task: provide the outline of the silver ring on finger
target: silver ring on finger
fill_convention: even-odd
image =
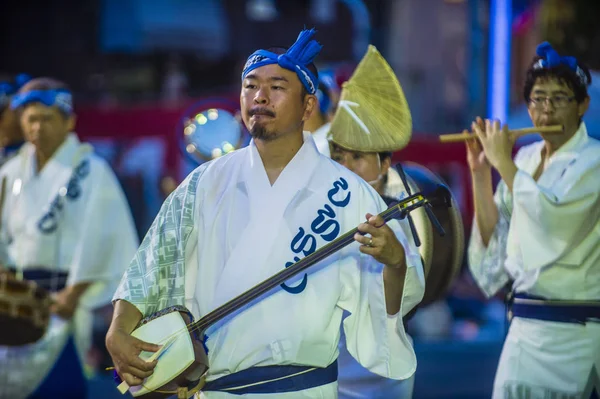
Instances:
[[[373,240],[374,239],[370,238],[369,243],[368,242],[367,246],[372,247],[373,247]]]

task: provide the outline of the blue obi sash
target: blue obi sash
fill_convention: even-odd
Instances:
[[[254,394],[270,394],[300,391],[328,384],[337,381],[338,372],[337,360],[325,368],[306,366],[281,366],[277,365],[271,366],[253,367],[206,382],[200,391],[219,391],[235,395]],[[116,384],[120,384],[122,380],[114,370],[113,377]]]
[[[328,384],[337,381],[338,371],[337,360],[325,368],[305,366],[274,366],[254,367],[221,377],[215,380],[207,382],[202,389],[202,391],[219,391],[237,395],[250,394],[268,394],[300,391]]]
[[[559,322],[584,324],[588,322],[600,322],[600,300],[579,301],[563,300],[549,300],[543,297],[530,295],[523,293],[516,293],[509,298],[509,321],[513,317],[517,317]]]
[[[65,288],[68,276],[67,272],[60,271],[41,268],[36,268],[34,269],[27,269],[22,271],[24,280],[35,282],[39,287],[51,292],[58,292]],[[16,269],[12,268],[8,268],[10,272],[15,273]]]

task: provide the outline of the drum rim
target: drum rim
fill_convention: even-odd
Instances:
[[[448,219],[450,224],[455,233],[452,238],[452,255],[451,259],[448,263],[451,267],[446,279],[440,279],[445,282],[438,287],[434,287],[435,291],[430,297],[425,295],[420,303],[424,306],[437,302],[447,296],[448,292],[458,276],[459,276],[464,262],[466,245],[465,240],[464,223],[461,211],[457,201],[448,184],[441,176],[425,166],[415,162],[410,161],[400,162],[401,166],[406,169],[405,174],[408,181],[409,185],[414,186],[409,188],[414,191],[414,187],[420,190],[420,187],[410,174],[412,169],[416,169],[427,178],[446,187],[450,195],[450,201],[451,207],[447,207]],[[432,256],[434,250],[433,243],[435,240],[432,234],[438,234],[430,223],[427,225],[431,246],[428,252]],[[429,272],[433,266],[433,260],[431,257]],[[425,276],[425,280],[427,284],[428,272]],[[426,267],[424,258],[422,267]]]
[[[434,234],[438,234],[434,230],[424,210],[422,209],[418,209],[410,213],[411,215],[417,212],[425,221],[426,230],[425,234],[419,234],[419,239],[421,242],[421,246],[417,248],[423,264],[423,269],[425,280],[430,273],[433,260]],[[414,179],[410,175],[406,174],[407,183],[411,186],[410,189],[415,192],[419,192],[419,187]],[[421,254],[421,248],[426,247],[426,257]],[[417,233],[421,233],[419,230]]]

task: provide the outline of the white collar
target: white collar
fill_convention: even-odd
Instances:
[[[318,151],[310,132],[303,132],[304,143],[292,159],[285,167],[273,185],[270,184],[264,165],[253,140],[247,148],[247,160],[248,166],[241,171],[246,187],[253,215],[257,216],[263,212],[274,214],[282,212],[300,190],[307,186],[317,167],[322,156]]]
[[[54,153],[43,168],[40,174],[50,175],[65,167],[73,169],[75,161],[74,157],[78,154],[78,150],[81,144],[77,136],[74,132],[68,134],[63,142]],[[20,152],[20,156],[22,157],[23,173],[25,180],[35,175],[36,168],[35,146],[30,143],[26,143]]]
[[[564,153],[564,155],[569,154],[569,155],[580,152],[581,149],[586,146],[589,139],[586,126],[583,121],[576,132],[572,137],[553,153],[550,159],[558,157],[562,157]]]

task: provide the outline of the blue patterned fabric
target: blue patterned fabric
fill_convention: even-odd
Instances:
[[[252,71],[258,68],[266,65],[277,64],[281,67],[297,73],[299,79],[309,94],[316,94],[318,85],[318,78],[306,67],[311,64],[320,51],[322,47],[319,43],[312,39],[316,31],[312,29],[310,30],[303,30],[299,35],[295,43],[288,49],[286,53],[279,55],[269,51],[263,50],[258,50],[249,57],[244,67],[242,74],[242,80]]]

